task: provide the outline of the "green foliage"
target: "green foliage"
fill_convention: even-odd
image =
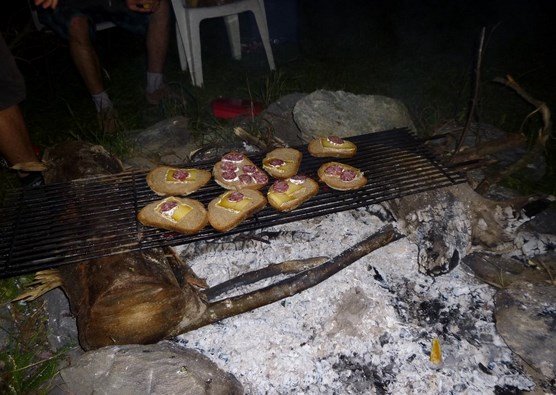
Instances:
[[[0,392],[6,394],[46,394],[51,387],[52,381],[59,369],[60,362],[64,360],[67,350],[66,348],[55,354],[51,353],[46,337],[46,322],[47,318],[42,303],[38,301],[27,303],[9,303],[12,299],[22,292],[23,288],[32,281],[32,275],[0,280],[0,298],[2,307],[0,321],[4,327],[0,328],[5,336],[5,344],[0,353]]]

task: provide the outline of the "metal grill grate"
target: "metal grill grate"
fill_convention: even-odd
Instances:
[[[430,153],[418,138],[406,129],[395,129],[348,138],[358,146],[357,156],[340,161],[363,170],[368,179],[367,185],[360,190],[344,192],[332,190],[322,183],[320,193],[292,212],[282,213],[268,207],[229,232],[222,234],[215,231],[209,226],[196,235],[190,236],[143,226],[136,219],[138,211],[150,202],[161,198],[151,191],[145,180],[146,172],[130,172],[84,180],[49,185],[35,189],[10,191],[0,212],[0,277],[8,277],[119,253],[156,247],[177,245],[249,231],[360,207],[419,192],[465,182],[461,174],[442,165]],[[297,147],[304,153],[300,172],[316,179],[316,173],[320,165],[332,159],[311,157],[304,147]],[[208,185],[190,196],[205,204],[224,191],[212,180]],[[211,170],[214,161],[197,163],[195,167]],[[263,155],[253,155],[249,158],[260,165]]]

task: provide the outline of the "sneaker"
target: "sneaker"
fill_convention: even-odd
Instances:
[[[159,105],[162,102],[166,100],[179,100],[183,99],[182,95],[181,95],[167,85],[164,84],[162,87],[150,93],[145,91],[145,96],[148,103],[155,106]]]
[[[41,173],[37,172],[33,172],[19,178],[22,187],[26,189],[31,188],[39,187],[45,185],[45,182],[43,177]]]
[[[104,109],[97,113],[97,118],[99,125],[100,130],[104,133],[110,134],[114,134],[120,129],[120,125],[117,114],[116,110],[112,108],[107,108],[109,109]]]

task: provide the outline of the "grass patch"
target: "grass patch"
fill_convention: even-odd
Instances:
[[[25,286],[32,281],[32,276],[22,276],[20,277],[0,280],[1,315],[0,320],[2,324],[2,339],[4,346],[0,352],[0,392],[4,394],[46,394],[52,387],[52,381],[59,369],[59,363],[65,359],[67,348],[56,353],[52,352],[47,341],[46,330],[47,317],[44,306],[44,302],[38,300],[28,303],[9,303],[12,299],[22,292]]]

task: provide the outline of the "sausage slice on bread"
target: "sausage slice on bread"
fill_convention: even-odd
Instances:
[[[308,150],[311,155],[315,157],[328,157],[347,158],[355,156],[357,149],[356,145],[349,141],[343,139],[337,136],[329,136],[327,137],[321,137],[311,141],[308,146]]]
[[[329,162],[324,164],[319,168],[318,173],[319,179],[325,183],[331,188],[342,191],[359,189],[367,183],[367,179],[359,169],[339,162]]]
[[[266,154],[265,158],[263,159],[262,166],[270,175],[276,178],[288,178],[297,174],[302,158],[302,153],[296,149],[290,148],[277,148]]]
[[[222,157],[220,161],[215,164],[213,168],[213,175],[216,182],[225,189],[234,190],[250,189],[254,190],[258,190],[264,187],[268,182],[268,176],[263,170],[258,167],[242,153],[236,152],[229,152]]]
[[[179,198],[174,196],[153,202],[141,209],[138,215],[138,220],[144,225],[170,230],[186,234],[194,234],[198,232],[206,226],[208,222],[208,214],[203,204],[196,200],[188,198]]]
[[[319,189],[318,183],[310,178],[301,175],[297,175],[284,180],[277,180],[269,189],[267,196],[268,201],[271,206],[280,211],[290,211],[300,206],[301,204],[317,194]]]
[[[240,191],[227,191],[211,201],[208,206],[208,220],[213,228],[220,232],[225,232],[234,228],[244,220],[265,207],[267,202],[263,194],[259,191],[248,189],[244,189]]]
[[[188,195],[196,191],[203,186],[208,183],[211,177],[211,173],[205,170],[189,168],[177,168],[165,166],[158,166],[147,174],[146,180],[149,186],[156,194],[161,196],[174,195]]]

